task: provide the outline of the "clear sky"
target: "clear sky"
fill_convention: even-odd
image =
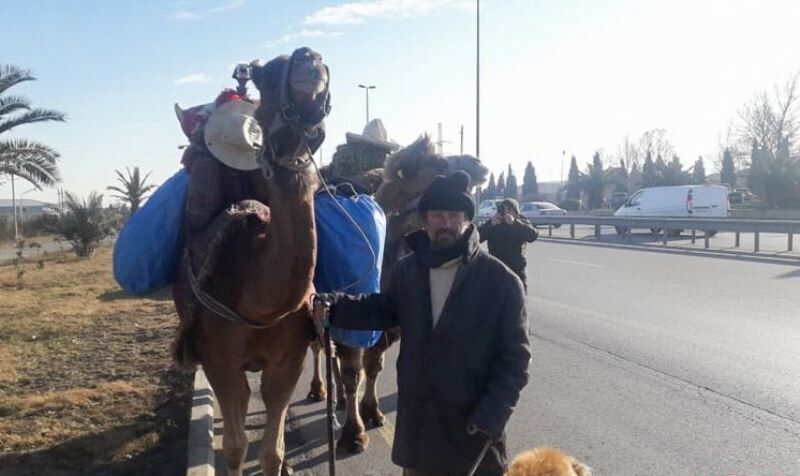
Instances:
[[[361,132],[365,119],[364,94],[357,83],[376,84],[370,96],[371,117],[382,117],[391,138],[405,145],[425,130],[434,134],[440,121],[443,125],[446,152],[458,153],[460,125],[465,126],[464,152],[475,153],[475,2],[470,0],[275,1],[257,0],[108,1],[104,0],[1,0],[0,61],[32,69],[40,80],[12,88],[12,92],[28,96],[36,106],[59,109],[70,115],[67,123],[19,127],[15,134],[45,142],[61,152],[62,187],[81,196],[114,183],[114,170],[139,165],[158,184],[179,169],[179,145],[186,143],[173,112],[173,102],[187,107],[211,101],[222,88],[235,86],[230,77],[234,63],[258,58],[265,61],[304,45],[320,51],[331,69],[333,108],[322,153],[325,164],[347,131]],[[562,150],[576,155],[582,168],[596,149],[604,149],[610,160],[626,136],[636,140],[646,129],[665,128],[686,165],[702,155],[713,161],[720,137],[739,110],[757,91],[768,89],[800,70],[800,1],[628,0],[485,0],[481,2],[481,159],[497,172],[511,163],[519,176],[526,161],[534,162],[540,180],[559,180]],[[26,198],[54,201],[55,191],[27,193]],[[0,198],[10,198],[10,186],[0,184]],[[21,183],[18,195],[32,188]]]

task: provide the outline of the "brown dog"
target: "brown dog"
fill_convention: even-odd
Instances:
[[[520,454],[513,460],[506,476],[591,476],[591,469],[573,458],[557,450],[549,448],[536,448]]]

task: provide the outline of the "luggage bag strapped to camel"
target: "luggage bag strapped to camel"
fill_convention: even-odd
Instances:
[[[315,197],[315,219],[317,232],[318,252],[314,282],[317,292],[345,292],[349,294],[371,294],[379,292],[386,226],[386,218],[382,209],[370,195],[342,192],[347,188],[346,183],[336,188],[330,187],[317,193]],[[335,341],[351,347],[366,348],[373,346],[382,335],[382,330],[354,331],[332,327],[329,332]]]
[[[126,292],[137,295],[148,294],[173,281],[180,261],[180,255],[183,245],[182,226],[188,177],[186,170],[180,170],[160,186],[140,210],[133,214],[120,232],[115,243],[113,258],[113,272],[115,280]]]

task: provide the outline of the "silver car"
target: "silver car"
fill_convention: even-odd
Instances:
[[[535,225],[537,224],[537,218],[544,216],[563,216],[567,214],[565,210],[550,202],[526,202],[521,205],[521,215],[527,218]],[[560,224],[554,224],[553,227],[556,228],[560,227]],[[542,224],[542,222],[538,220],[538,224]]]

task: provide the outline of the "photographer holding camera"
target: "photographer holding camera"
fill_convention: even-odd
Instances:
[[[525,271],[526,265],[525,250],[526,244],[535,241],[538,237],[538,233],[534,226],[524,217],[520,213],[519,203],[513,198],[507,198],[497,206],[497,214],[490,220],[479,227],[480,241],[488,241],[488,247],[490,254],[496,257],[512,270],[522,281],[527,292],[527,284]]]

